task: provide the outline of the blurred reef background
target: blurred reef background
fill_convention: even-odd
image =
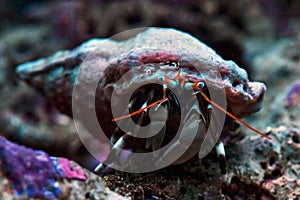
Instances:
[[[0,188],[0,199],[160,199],[300,199],[300,0],[175,0],[116,1],[102,0],[13,0],[0,0]],[[89,155],[79,139],[72,119],[60,113],[38,90],[27,85],[17,77],[15,70],[19,64],[50,56],[59,50],[72,49],[92,38],[107,38],[126,30],[150,26],[154,27],[173,28],[189,33],[212,48],[226,60],[232,60],[247,71],[251,80],[264,82],[267,87],[262,109],[257,113],[245,119],[251,125],[272,137],[272,141],[265,140],[242,128],[241,134],[225,141],[228,165],[225,180],[220,174],[215,153],[210,153],[204,160],[193,159],[182,165],[169,167],[152,173],[134,175],[118,172],[113,172],[101,177],[90,172],[98,162]]]

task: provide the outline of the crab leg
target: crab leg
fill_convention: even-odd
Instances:
[[[99,164],[94,170],[94,172],[102,174],[100,173],[104,172],[109,166],[114,165],[120,165],[121,155],[122,149],[124,149],[125,145],[131,144],[130,143],[130,139],[131,139],[130,135],[126,134],[120,137],[116,134],[121,133],[122,133],[121,128],[117,127],[111,137],[111,142],[114,143],[112,149],[104,163],[99,163]],[[141,114],[138,119],[137,124],[141,124],[145,116],[147,109],[144,109],[140,112]],[[128,105],[128,109],[131,109],[136,100],[137,99],[133,99]],[[143,103],[142,107],[147,107],[147,102],[149,101],[149,97],[144,104]],[[134,131],[137,132],[140,126],[136,126]],[[121,122],[122,123],[126,123],[126,119],[125,121]],[[152,93],[151,91],[150,96]]]
[[[199,113],[191,113],[189,118],[187,119],[185,124],[178,136],[175,136],[179,138],[175,138],[176,142],[169,147],[166,152],[164,152],[160,159],[156,161],[155,165],[157,166],[166,165],[171,164],[169,163],[178,164],[185,162],[193,156],[198,152],[201,145],[201,137],[205,131],[205,126],[203,122],[199,117]],[[174,158],[174,152],[181,152],[184,151],[186,152],[178,158]],[[197,127],[197,131],[193,131],[196,129]],[[172,161],[177,160],[174,162]]]
[[[168,114],[168,108],[162,109],[159,107],[168,107],[168,105],[166,105],[160,104],[155,107],[153,112],[154,112],[151,117],[151,123],[149,124],[148,135],[150,135],[151,130],[153,130],[158,129],[155,127],[163,127],[158,133],[151,137],[148,137],[146,140],[146,148],[148,149],[152,147],[152,149],[154,152],[154,157],[156,157],[158,156],[157,152],[154,151],[159,150],[164,139],[166,128],[166,124],[165,126],[166,121],[165,116],[169,115]]]
[[[99,163],[97,167],[94,170],[95,173],[101,174],[107,170],[110,166],[115,165],[121,166],[121,153],[123,148],[124,150],[125,144],[127,144],[129,142],[130,138],[128,134],[126,134],[124,135],[118,139],[118,140],[112,148],[112,149],[107,158],[103,163]]]
[[[125,151],[128,153],[125,157],[120,154],[122,154],[122,150],[124,150],[126,146],[129,146],[127,149],[130,149],[129,150],[134,148],[134,145],[130,146],[131,143],[132,138],[129,134],[125,134],[119,138],[113,146],[112,149],[104,163],[100,163],[95,169],[94,171],[98,173],[100,173],[105,170],[107,166],[118,165],[120,166],[124,164],[125,161],[125,164],[127,160],[130,155],[130,151]],[[140,125],[145,115],[145,112],[143,112],[141,116],[139,118],[137,123]],[[135,131],[138,131],[139,126],[135,126]],[[122,162],[122,159],[124,160],[126,160]]]

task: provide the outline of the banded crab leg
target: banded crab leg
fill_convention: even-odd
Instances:
[[[110,153],[104,163],[100,163],[94,170],[95,172],[100,174],[106,171],[110,166],[115,165],[122,166],[125,164],[120,160],[128,160],[130,156],[130,150],[136,148],[132,143],[133,139],[128,132],[120,136],[116,135],[122,133],[122,132],[118,126],[111,137],[111,142],[114,144]],[[152,118],[154,121],[148,129],[149,133],[153,127],[158,125],[160,127],[161,123],[164,124],[166,119],[159,120],[162,116],[166,116],[168,113],[167,107],[166,109],[160,109],[158,108],[163,105],[165,106],[170,105],[168,104],[164,105],[164,103],[168,101],[164,101],[155,101],[160,103],[155,105],[154,112]],[[152,137],[146,139],[146,149],[151,147],[154,151],[160,148],[161,145],[164,138],[165,129],[165,125],[160,132]],[[141,125],[143,120],[147,113],[149,108],[154,107],[149,102],[153,99],[155,90],[152,90],[149,95],[149,96],[139,110],[138,114],[140,114],[137,119],[136,124]],[[128,109],[134,108],[136,98],[129,102]],[[127,152],[126,158],[122,157],[122,151],[126,146]],[[141,126],[135,126],[133,132],[138,132],[140,127]],[[125,115],[120,118],[124,119],[128,117]],[[129,116],[135,116],[136,114],[132,115],[132,112]],[[126,124],[126,120],[122,122]],[[164,113],[159,112],[163,111]],[[136,113],[138,112],[133,112]],[[121,119],[116,119],[119,120]]]
[[[226,174],[226,158],[224,145],[222,141],[220,139],[219,141],[216,145],[215,147],[219,163],[219,167],[221,171],[222,174]]]
[[[122,160],[122,150],[125,149],[126,145],[131,144],[131,140],[132,138],[129,134],[123,134],[119,127],[117,127],[111,137],[111,142],[115,144],[112,147],[111,151],[106,159],[103,163],[99,163],[94,170],[95,173],[102,174],[108,170],[112,165],[116,165],[120,166],[123,164],[121,160]],[[137,124],[141,124],[145,116],[146,110],[145,108],[140,114],[140,115],[137,120]],[[128,104],[129,110],[134,103],[133,100]],[[130,156],[130,146],[129,147],[126,157]],[[134,131],[138,131],[139,126],[136,126]],[[142,107],[142,108],[148,104],[145,102]],[[117,134],[118,134],[122,133],[123,135],[119,137]],[[125,163],[128,158],[124,158],[123,158],[123,160],[125,159]],[[132,150],[134,148],[132,147],[131,147]],[[126,123],[126,121],[123,122]]]
[[[217,121],[217,117],[216,117],[215,113],[212,112],[212,105],[209,103],[207,106],[208,113],[207,114],[208,121],[210,122],[206,137],[204,142],[213,142],[212,144],[214,145],[215,143],[215,149],[216,151],[219,164],[219,167],[222,174],[226,174],[226,157],[224,145],[221,139],[219,139],[219,135],[215,135],[215,134],[217,131],[217,129],[218,123],[213,123]],[[215,141],[218,141],[216,145],[215,142]]]

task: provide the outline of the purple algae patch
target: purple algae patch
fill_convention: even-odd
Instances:
[[[12,183],[16,191],[16,195],[24,195],[24,193],[29,197],[42,197],[46,199],[56,199],[60,193],[60,190],[56,184],[55,184],[57,180],[64,177],[56,167],[50,158],[47,154],[41,151],[35,151],[29,148],[24,147],[13,143],[0,136],[0,168],[6,176]]]
[[[300,83],[296,83],[292,85],[291,88],[288,93],[286,97],[287,105],[287,107],[292,107],[299,103],[300,103]]]

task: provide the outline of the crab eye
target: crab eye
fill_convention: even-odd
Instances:
[[[200,89],[202,89],[204,86],[205,85],[204,82],[198,82],[197,84],[197,88]]]
[[[158,81],[163,82],[165,81],[165,78],[163,76],[159,76],[158,79]]]
[[[187,90],[192,89],[196,89],[197,90],[201,89],[205,86],[204,82],[197,82],[193,83],[187,82],[189,83],[185,83],[184,88]]]

